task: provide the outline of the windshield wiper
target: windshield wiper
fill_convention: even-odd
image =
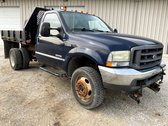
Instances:
[[[98,32],[108,32],[110,31],[105,31],[97,29],[92,29],[93,31]]]
[[[82,28],[81,31],[89,31],[94,32],[94,30],[86,29],[87,28]]]
[[[108,32],[110,31],[105,31],[97,29],[93,29],[81,28],[75,28],[71,29],[72,31],[75,30],[84,31],[97,32]]]
[[[76,30],[81,31],[87,31],[94,32],[94,31],[89,29],[83,28],[74,28],[70,30],[72,31]]]
[[[93,31],[98,32],[104,32],[104,31],[96,29],[92,29]]]

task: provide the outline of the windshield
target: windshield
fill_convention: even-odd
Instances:
[[[61,12],[62,16],[65,21],[66,24],[69,30],[70,29],[72,31],[83,31],[98,32],[112,32],[110,28],[101,20],[98,17],[86,14],[70,12]]]

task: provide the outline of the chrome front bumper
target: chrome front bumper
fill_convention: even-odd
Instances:
[[[151,77],[164,71],[165,71],[165,66],[167,66],[163,63],[161,63],[160,67],[158,66],[154,67],[156,68],[145,70],[147,71],[140,71],[130,68],[110,68],[102,66],[98,66],[100,72],[102,77],[103,82],[108,84],[120,86],[130,86],[133,81],[135,80],[147,78]]]

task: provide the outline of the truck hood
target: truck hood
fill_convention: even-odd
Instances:
[[[87,33],[84,32],[80,33],[72,33],[71,36],[72,40],[73,38],[73,42],[75,39],[77,43],[78,41],[80,45],[79,45],[77,46],[82,46],[86,47],[87,46],[96,48],[96,47],[100,49],[100,48],[104,49],[108,49],[109,51],[122,50],[129,50],[133,47],[138,46],[149,45],[160,44],[159,42],[151,39],[135,36],[122,34],[114,33],[93,33],[91,32]],[[82,43],[82,45],[80,44]]]

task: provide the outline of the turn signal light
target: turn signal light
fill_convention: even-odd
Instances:
[[[111,62],[113,61],[108,61],[107,63],[106,61],[106,66],[111,67],[113,63]]]

